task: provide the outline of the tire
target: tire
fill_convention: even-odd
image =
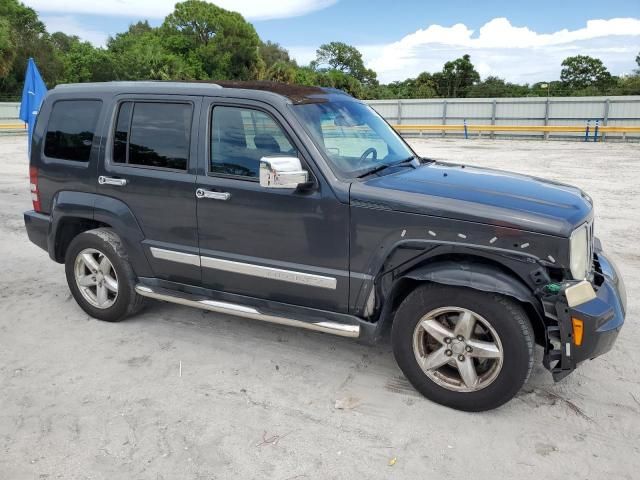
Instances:
[[[138,312],[144,305],[144,298],[135,292],[136,277],[129,263],[127,255],[119,236],[106,227],[84,232],[74,237],[66,251],[65,260],[65,270],[68,286],[77,303],[90,317],[109,322],[118,322]],[[94,265],[89,257],[93,258]]]
[[[434,402],[462,411],[485,411],[499,407],[514,397],[527,380],[533,366],[534,346],[534,336],[532,326],[524,309],[516,301],[504,296],[462,287],[454,287],[428,283],[418,287],[406,297],[397,311],[392,327],[391,337],[394,355],[399,366],[412,385],[423,395]]]

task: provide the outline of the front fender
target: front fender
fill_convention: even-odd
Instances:
[[[395,280],[391,293],[391,298],[399,294],[398,289],[406,279],[421,282],[432,282],[445,285],[472,288],[481,291],[495,293],[511,297],[518,301],[529,305],[536,314],[531,320],[538,323],[541,328],[536,330],[546,332],[544,321],[544,312],[541,303],[528,286],[514,275],[493,265],[472,260],[438,260],[406,272]],[[389,324],[392,319],[391,302],[386,301],[378,325],[376,339],[380,337],[385,326]]]
[[[522,302],[531,303],[539,303],[528,286],[514,276],[498,268],[480,262],[443,260],[428,264],[410,271],[402,277],[420,281],[428,281],[453,286],[461,286],[483,291],[501,294],[512,297]]]

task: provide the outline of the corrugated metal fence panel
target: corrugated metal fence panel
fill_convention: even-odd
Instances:
[[[371,107],[372,107],[382,116],[390,121],[393,120],[397,120],[398,116],[398,102],[394,100],[392,101],[379,101],[376,103],[370,103]]]
[[[609,116],[610,119],[621,120],[635,119],[636,120],[640,118],[640,98],[635,101],[610,101]]]
[[[0,105],[0,120],[5,120],[18,121],[18,118],[20,106],[20,102],[2,102]]]
[[[437,119],[437,123],[442,121],[443,113],[443,101],[431,102],[419,102],[403,101],[401,106],[403,123],[419,123],[414,120],[424,120]],[[429,124],[433,122],[425,122]]]
[[[588,121],[594,127],[595,121],[612,126],[640,126],[640,96],[619,96],[612,97],[545,97],[461,99],[370,100],[366,101],[391,123],[410,125],[462,124],[466,118],[468,124],[526,125],[571,125],[586,126]],[[531,136],[542,137],[543,133],[495,132],[496,136]],[[553,132],[549,136],[578,137],[584,134],[567,132],[557,133]],[[608,133],[607,138],[620,138],[623,134],[615,133]],[[626,137],[640,138],[639,133],[627,133]],[[443,132],[424,132],[424,135],[434,134],[439,136]],[[445,135],[460,136],[460,132],[454,131]]]
[[[563,102],[554,102],[550,104],[550,108],[549,117],[556,119],[576,119],[580,120],[589,119],[598,119],[602,120],[604,118],[605,108],[604,102],[596,101],[580,103],[569,101]]]
[[[470,120],[473,120],[485,118],[491,118],[493,106],[492,102],[482,101],[468,102],[452,101],[447,101],[447,118],[454,119],[458,119],[462,120],[466,118]]]
[[[544,119],[546,107],[546,100],[542,98],[542,101],[516,102],[512,100],[508,101],[496,101],[496,118],[503,119],[520,119],[524,120],[533,119]],[[513,123],[517,125],[518,123]]]

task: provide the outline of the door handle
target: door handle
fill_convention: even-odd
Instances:
[[[196,191],[196,198],[201,199],[211,199],[225,201],[230,199],[231,194],[227,192],[216,192],[199,188]]]
[[[125,186],[128,182],[127,179],[109,177],[103,176],[99,176],[98,178],[98,182],[101,186],[102,185]]]

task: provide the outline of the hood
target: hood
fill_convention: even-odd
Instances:
[[[519,174],[483,168],[445,163],[434,162],[415,168],[399,167],[384,175],[368,178],[351,186],[351,202],[375,207],[494,225],[559,236],[568,237],[574,229],[592,216],[592,205],[590,197],[576,187]]]

